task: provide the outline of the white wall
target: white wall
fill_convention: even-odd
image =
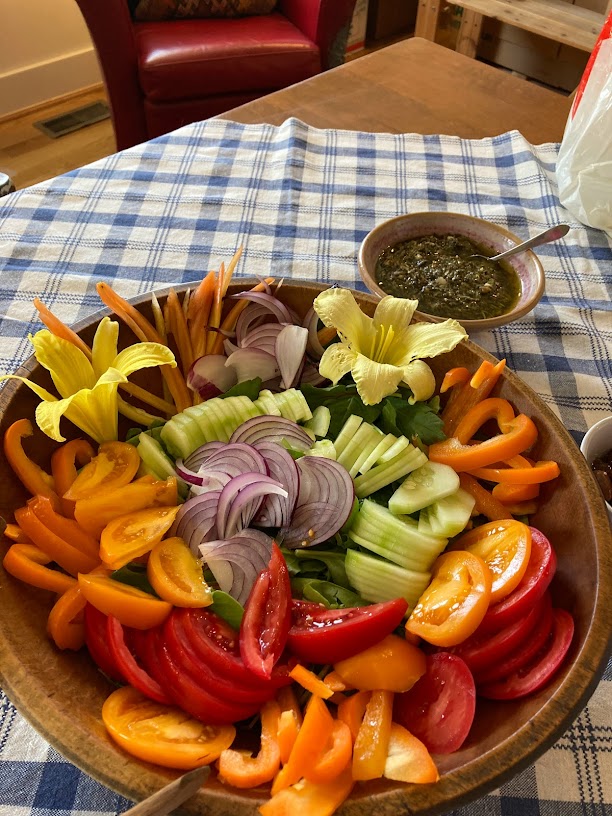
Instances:
[[[4,115],[101,82],[101,75],[97,64],[94,48],[75,0],[0,0],[0,117]]]

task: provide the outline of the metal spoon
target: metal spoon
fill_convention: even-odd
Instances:
[[[533,247],[539,246],[557,240],[566,235],[570,228],[569,224],[561,224],[554,227],[550,228],[527,240],[495,256],[489,257],[477,254],[469,256],[473,258],[484,258],[490,261],[496,261],[504,259]]]

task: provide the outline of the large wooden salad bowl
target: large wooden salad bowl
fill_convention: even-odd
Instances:
[[[558,570],[552,586],[554,604],[570,611],[576,623],[575,637],[564,668],[551,684],[535,696],[513,703],[478,702],[476,722],[464,747],[454,754],[439,758],[440,781],[435,785],[409,786],[385,782],[358,784],[340,814],[442,813],[486,793],[533,761],[559,737],[586,704],[606,665],[612,628],[608,602],[612,594],[612,541],[604,504],[587,465],[567,431],[542,401],[512,372],[505,373],[497,392],[533,418],[539,430],[537,457],[558,461],[562,475],[544,488],[539,510],[532,522],[550,538],[558,555]],[[111,688],[86,653],[60,653],[47,638],[45,624],[52,600],[49,594],[22,584],[0,569],[0,683],[16,706],[33,725],[64,756],[97,780],[131,799],[141,800],[166,783],[173,773],[128,757],[111,743],[100,720],[100,709]],[[257,805],[267,797],[267,790],[244,792],[225,787],[213,780],[184,806],[184,813],[211,816],[244,816],[256,813]],[[36,400],[27,388],[12,380],[0,394],[1,433],[17,418],[34,416]],[[13,510],[25,502],[26,495],[3,458],[0,467],[0,514],[12,518]],[[433,361],[437,377],[452,366],[464,365],[473,370],[488,355],[471,342],[464,342],[454,351]],[[315,284],[284,284],[281,292],[286,303],[304,315],[321,287]],[[51,382],[33,357],[18,372],[49,387]],[[34,458],[46,465],[55,443],[38,433]],[[90,342],[102,311],[75,327]],[[368,295],[355,293],[362,306],[372,314],[377,299]],[[148,295],[135,301],[151,318]],[[123,325],[120,334],[126,343],[135,342]],[[232,293],[244,288],[245,280],[232,284]]]

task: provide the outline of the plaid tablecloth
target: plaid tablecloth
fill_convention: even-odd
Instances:
[[[555,179],[556,145],[530,146],[517,131],[477,142],[437,136],[371,134],[313,129],[292,118],[278,128],[264,125],[245,126],[219,120],[197,124],[0,200],[0,372],[10,372],[31,354],[27,334],[40,328],[31,299],[38,295],[64,322],[73,323],[101,307],[94,284],[104,278],[126,298],[170,283],[197,281],[205,271],[229,260],[240,243],[245,247],[238,273],[335,282],[362,289],[355,262],[360,241],[378,222],[406,211],[450,210],[487,218],[525,237],[563,220],[573,227],[564,240],[538,250],[546,270],[546,293],[537,308],[523,319],[495,331],[475,334],[472,339],[507,363],[549,404],[579,442],[587,428],[612,410],[612,244],[607,235],[578,224],[559,204]],[[612,664],[585,710],[555,746],[534,765],[495,792],[455,812],[461,816],[612,815]],[[81,816],[122,813],[130,804],[84,775],[44,742],[4,697],[0,697],[0,816]]]

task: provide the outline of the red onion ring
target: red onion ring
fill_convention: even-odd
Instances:
[[[241,529],[248,526],[261,504],[265,495],[276,493],[286,497],[288,493],[283,486],[268,476],[252,472],[246,472],[231,479],[221,492],[217,508],[216,525],[220,538],[225,538],[233,536]]]
[[[281,387],[288,390],[297,382],[303,365],[308,337],[308,331],[301,326],[289,325],[283,328],[276,338],[275,355],[281,375]]]
[[[243,423],[230,437],[230,443],[239,442],[245,442],[257,447],[258,442],[266,441],[281,444],[284,439],[298,450],[306,451],[311,449],[313,442],[303,428],[291,420],[271,415],[261,415],[250,419]]]
[[[181,537],[194,554],[198,554],[198,548],[203,542],[214,539],[217,535],[215,524],[218,503],[222,490],[213,491],[188,499],[180,508],[171,529],[171,535]]]
[[[266,306],[269,311],[277,318],[278,322],[285,323],[293,323],[291,314],[289,310],[279,299],[272,295],[262,292],[255,292],[251,290],[250,291],[242,292],[232,296],[234,299],[245,299],[257,304]]]
[[[264,527],[281,527],[289,524],[297,501],[299,486],[299,472],[295,461],[285,449],[277,443],[263,441],[258,444],[258,450],[264,457],[267,464],[269,476],[284,486],[288,494],[285,498],[278,494],[271,494],[265,498],[257,514],[254,518],[253,523]]]

